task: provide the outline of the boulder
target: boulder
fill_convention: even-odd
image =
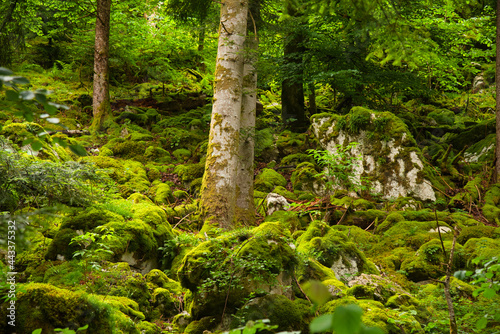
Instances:
[[[390,112],[377,112],[355,106],[347,115],[343,116],[325,113],[314,115],[312,119],[312,129],[321,146],[332,153],[336,154],[339,146],[345,146],[354,142],[359,144],[352,147],[349,152],[352,156],[359,157],[362,162],[357,165],[353,172],[353,177],[357,179],[359,184],[362,177],[371,180],[371,192],[381,194],[384,199],[393,199],[403,196],[410,196],[423,201],[436,201],[436,196],[429,175],[434,175],[431,169],[424,165],[422,154],[405,123]]]

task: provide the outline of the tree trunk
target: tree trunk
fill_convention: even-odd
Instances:
[[[240,128],[240,119],[242,104],[243,58],[243,49],[246,33],[247,24],[248,2],[244,0],[226,0],[221,6],[221,14],[217,60],[216,64],[214,97],[206,162],[201,191],[200,205],[202,216],[205,220],[205,227],[216,226],[225,229],[232,228],[234,219],[236,196],[236,178],[238,163]]]
[[[201,72],[204,73],[206,70],[206,65],[203,61],[203,56],[202,58],[201,52],[204,50],[206,31],[206,24],[204,21],[200,24],[202,25],[198,35],[198,47],[197,49],[200,54],[198,56],[200,60],[198,62],[198,68],[199,66]]]
[[[282,120],[287,128],[297,131],[304,131],[309,127],[309,122],[305,114],[304,94],[303,83],[303,55],[305,51],[304,42],[304,35],[299,29],[294,30],[285,39],[284,48],[285,78],[282,83],[282,92],[281,96],[282,104]],[[287,9],[288,14],[293,17],[298,17],[297,12],[289,5]]]
[[[237,178],[236,187],[236,217],[235,221],[246,226],[251,225],[255,222],[255,209],[253,193],[254,171],[254,143],[257,95],[257,72],[255,66],[257,59],[258,42],[257,37],[253,34],[249,34],[245,42],[244,76],[243,80],[241,122],[241,132]]]
[[[497,0],[496,21],[496,26],[497,30],[496,33],[496,73],[495,77],[496,85],[496,152],[495,156],[496,160],[495,168],[494,177],[495,182],[500,182],[500,0]]]
[[[109,86],[109,66],[108,62],[109,56],[109,42],[110,20],[111,4],[112,0],[98,0],[97,4],[95,38],[94,67],[93,94],[93,122],[91,128],[92,131],[102,131],[104,122],[111,113]]]

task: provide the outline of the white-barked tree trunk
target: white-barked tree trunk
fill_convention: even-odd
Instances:
[[[221,8],[218,49],[215,76],[215,87],[206,164],[201,190],[200,209],[206,225],[228,229],[233,226],[236,201],[236,179],[238,164],[240,129],[240,120],[242,104],[242,92],[244,55],[243,53],[247,27],[248,0],[223,0]]]

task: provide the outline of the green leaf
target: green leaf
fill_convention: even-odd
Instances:
[[[363,325],[359,333],[360,334],[384,334],[384,332],[382,329],[375,327],[367,327]]]
[[[29,80],[23,77],[14,77],[12,81],[14,84],[25,85],[23,84],[28,84],[30,83]]]
[[[33,100],[35,97],[35,93],[31,91],[21,91],[19,94],[20,97],[24,100]]]
[[[86,330],[87,329],[89,325],[88,324],[82,327],[78,328],[78,332],[80,330]]]
[[[84,147],[80,145],[69,145],[69,149],[75,154],[79,156],[87,156],[87,153]]]
[[[307,295],[313,302],[313,303],[317,305],[321,305],[325,304],[329,300],[330,300],[332,296],[327,287],[319,281],[312,280],[305,283],[303,287],[304,291]]]
[[[496,296],[496,291],[492,288],[488,288],[490,287],[486,288],[485,288],[483,292],[483,296],[486,298],[490,299]]]
[[[341,306],[337,307],[333,315],[333,327],[337,334],[351,334],[356,333],[360,330],[362,323],[361,318],[363,311],[359,306],[355,305],[349,305],[345,306]]]
[[[482,318],[476,322],[476,329],[481,330],[485,328],[486,328],[487,324],[487,319],[483,317],[484,318]]]
[[[13,73],[12,71],[6,68],[2,67],[0,67],[0,76],[5,76],[12,75]]]
[[[8,90],[5,92],[7,100],[12,101],[18,101],[19,99],[19,95],[16,91],[12,90]]]
[[[310,329],[311,333],[316,333],[323,332],[332,331],[333,327],[333,314],[325,314],[323,315],[313,319],[310,324]]]
[[[41,150],[43,147],[43,143],[37,140],[34,140],[31,144],[31,146],[32,150],[37,151]]]
[[[57,144],[63,147],[68,147],[68,143],[63,139],[55,137],[53,138],[52,139],[54,144]]]
[[[43,105],[45,110],[48,114],[53,115],[57,113],[58,112],[57,108],[52,105],[49,103],[44,103]]]
[[[22,142],[22,146],[24,146],[28,145],[32,143],[34,139],[32,138],[28,138],[30,139],[27,139]]]
[[[46,95],[38,92],[35,92],[35,97],[38,102],[42,104],[43,104],[47,103],[47,99]]]

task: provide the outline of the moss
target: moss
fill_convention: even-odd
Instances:
[[[145,321],[141,321],[137,323],[136,327],[138,331],[142,334],[158,334],[162,333],[162,329],[157,325],[153,323]]]
[[[467,226],[461,229],[459,237],[458,235],[457,242],[463,245],[470,239],[475,238],[479,238],[486,237],[491,238],[495,236],[500,238],[500,233],[494,233],[497,231],[494,227],[482,225],[475,226]]]
[[[177,149],[172,153],[175,158],[179,161],[184,161],[190,158],[191,156],[191,151],[187,149],[183,148],[178,148],[180,149]]]
[[[182,288],[180,283],[170,278],[163,272],[157,269],[152,269],[145,277],[146,281],[155,285],[166,289],[174,295],[180,296],[187,291]]]
[[[172,161],[172,157],[171,159],[170,153],[162,148],[153,146],[148,146],[148,147],[144,153],[144,158],[149,161],[153,161],[157,163],[171,163]]]
[[[108,148],[112,151],[114,156],[129,160],[133,160],[141,162],[146,162],[145,152],[150,143],[143,141],[138,141],[128,140],[121,138],[114,138],[102,147]]]
[[[382,303],[372,300],[358,300],[350,296],[341,299],[333,300],[322,306],[319,310],[320,314],[333,313],[338,306],[352,304],[357,305],[363,309],[362,321],[367,326],[380,328],[384,333],[393,334],[400,334],[402,331],[410,333],[424,333],[424,332],[419,322],[411,315],[406,315],[404,319],[400,317],[401,310],[396,310],[386,309]]]
[[[427,117],[434,120],[437,124],[444,125],[450,125],[450,126],[454,125],[455,121],[455,113],[452,111],[444,109],[440,109],[430,112],[427,116]]]
[[[63,228],[58,231],[50,245],[45,255],[45,259],[50,260],[62,259],[59,257],[63,255],[63,259],[71,259],[75,251],[79,250],[78,246],[74,244],[70,245],[71,240],[78,235],[76,231],[72,229],[68,228]]]
[[[494,185],[487,191],[484,197],[485,204],[482,209],[483,213],[487,219],[491,222],[495,222],[500,227],[500,185]]]
[[[297,251],[308,255],[315,254],[319,262],[324,265],[332,268],[339,279],[345,279],[349,275],[358,274],[358,272],[363,272],[376,273],[377,270],[373,264],[368,261],[363,253],[357,248],[355,243],[348,240],[346,235],[341,231],[330,228],[327,224],[317,221],[312,221],[304,234],[297,239]]]
[[[468,261],[478,258],[490,259],[500,253],[500,239],[493,239],[484,237],[482,238],[472,238],[467,241],[464,246],[464,252],[466,257]]]
[[[462,191],[453,196],[449,202],[449,207],[469,208],[470,203],[478,201],[482,188],[483,176],[478,176],[466,183],[463,189],[465,191]]]
[[[173,194],[174,198],[179,199],[186,199],[190,196],[189,195],[187,192],[183,190],[178,189],[173,192]],[[194,181],[191,184],[192,187]],[[197,180],[201,180],[201,177],[200,179]]]
[[[271,192],[278,186],[286,187],[287,183],[286,179],[280,174],[274,170],[268,168],[264,168],[261,172],[256,178],[254,184],[254,189],[260,191],[267,192]]]
[[[25,286],[25,292],[19,292],[16,304],[16,330],[23,333],[30,333],[36,329],[41,328],[43,332],[52,333],[55,328],[69,328],[74,330],[85,325],[89,325],[88,331],[94,333],[113,333],[115,326],[113,319],[113,309],[109,306],[93,299],[88,295],[82,292],[74,292],[64,289],[60,289],[48,284],[33,283]],[[5,319],[5,313],[1,316]]]
[[[154,198],[154,202],[157,204],[167,204],[167,205],[174,202],[175,200],[171,189],[169,185],[165,183],[160,183],[156,188],[156,190]]]
[[[266,296],[254,298],[248,302],[236,313],[230,326],[232,328],[243,326],[249,321],[253,321],[263,319],[270,319],[270,325],[278,325],[277,331],[284,331],[303,330],[306,325],[304,319],[309,310],[304,310],[303,306],[290,300],[284,296],[271,294]]]
[[[43,282],[51,284],[55,286],[64,287],[70,289],[76,289],[80,288],[85,276],[83,265],[75,260],[70,261],[66,261],[59,264],[55,263],[52,264],[49,269],[45,271]]]
[[[374,246],[371,252],[375,253],[380,252],[384,252],[384,250],[400,247],[410,247],[415,250],[417,250],[425,243],[431,240],[439,237],[436,228],[436,221],[401,221],[396,224],[387,230],[383,235],[381,242]],[[444,240],[452,240],[452,233],[441,233]],[[441,221],[438,225],[442,228],[445,227],[451,230],[451,227],[447,224]],[[430,232],[434,230],[435,232]]]
[[[297,200],[297,196],[292,192],[288,191],[285,187],[281,186],[278,186],[274,188],[273,192],[278,194],[286,198],[286,199]]]
[[[314,160],[312,156],[308,154],[302,153],[296,153],[294,154],[288,155],[284,157],[281,161],[280,165],[285,166],[292,164],[297,164],[297,165],[303,162],[307,162],[314,163]]]
[[[220,315],[225,307],[227,313],[242,305],[245,298],[256,292],[262,293],[282,289],[282,284],[286,286],[291,284],[289,275],[296,263],[294,252],[286,240],[291,236],[284,226],[276,222],[266,222],[251,230],[236,230],[201,243],[187,252],[177,273],[182,286],[190,289],[193,293],[192,314],[195,319],[211,315]]]
[[[276,211],[272,214],[271,215],[266,217],[265,220],[267,222],[277,221],[281,223],[280,224],[284,226],[292,233],[297,230],[301,228],[301,223],[298,217],[298,213],[297,212],[289,211],[285,211],[279,210],[281,211]]]
[[[187,182],[192,181],[203,176],[205,165],[203,162],[199,162],[201,163],[191,164],[182,164],[178,165],[175,167],[173,172],[179,175],[180,179],[184,182]]]
[[[405,259],[401,265],[401,270],[405,272],[408,278],[415,282],[426,280],[430,278],[434,278],[437,279],[445,273],[445,269],[442,263],[447,263],[448,259],[443,253],[440,241],[436,239],[434,239],[420,246],[418,251],[413,257]],[[465,266],[465,256],[464,247],[457,243],[455,246],[455,250],[452,270],[457,270]],[[448,256],[449,254],[451,246],[451,241],[445,241],[444,245]]]
[[[307,191],[311,191],[315,189],[315,185],[318,181],[318,177],[316,176],[318,173],[316,169],[314,164],[309,162],[305,162],[298,165],[294,171],[291,176],[291,182],[294,190]]]
[[[117,183],[120,194],[125,198],[136,192],[145,193],[149,190],[150,182],[148,179],[147,173],[144,167],[140,162],[128,160],[127,161],[123,161],[109,157],[95,156],[82,157],[81,160],[94,163],[97,167],[109,169],[109,176]]]
[[[105,300],[107,304],[109,304],[118,309],[123,313],[129,316],[135,320],[144,320],[145,318],[144,314],[139,311],[139,307],[138,303],[130,299],[125,297],[113,296],[107,296]]]
[[[202,334],[206,331],[210,331],[210,330],[214,329],[217,324],[217,320],[213,317],[205,317],[203,318],[192,322],[184,329],[184,333],[187,334]]]

